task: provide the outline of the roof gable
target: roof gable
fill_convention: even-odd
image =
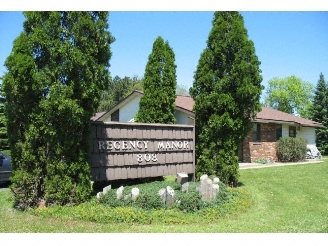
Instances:
[[[266,107],[262,107],[262,111],[258,112],[254,121],[255,122],[269,123],[269,122],[282,124],[280,123],[291,124],[297,124],[302,126],[319,127],[324,126],[320,123],[287,113],[274,109]],[[182,111],[194,115],[193,107],[194,105],[194,101],[192,97],[188,96],[177,95],[175,102],[176,106],[176,110]],[[135,90],[131,94],[121,101],[115,106],[110,110],[106,112],[96,113],[100,115],[96,120],[101,120],[107,117],[115,111],[124,105],[130,102],[134,97],[138,96],[142,96],[145,94],[141,91]]]

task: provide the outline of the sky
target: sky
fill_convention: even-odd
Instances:
[[[193,78],[201,53],[206,47],[207,38],[212,27],[213,11],[196,11],[192,10],[184,11],[177,10],[171,11],[158,11],[153,9],[145,11],[117,11],[114,7],[115,11],[110,11],[109,18],[109,30],[116,40],[111,45],[112,56],[109,70],[112,76],[127,77],[143,77],[147,61],[152,49],[153,42],[159,36],[168,41],[175,54],[176,72],[178,85],[188,90],[193,85]],[[275,77],[283,78],[293,75],[316,86],[321,72],[328,81],[328,7],[322,11],[308,11],[304,10],[284,11],[272,11],[260,10],[250,11],[246,8],[240,12],[244,19],[244,24],[248,32],[249,39],[253,41],[256,54],[261,63],[260,68],[263,79],[262,84],[267,89],[269,80]],[[5,60],[11,52],[14,40],[23,29],[24,16],[22,12],[2,10],[0,5],[0,64],[0,77],[7,71],[4,65]]]

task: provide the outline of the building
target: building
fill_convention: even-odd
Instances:
[[[92,119],[93,120],[107,122],[107,121],[130,122],[134,122],[134,118],[138,111],[139,105],[140,100],[144,93],[136,90],[128,96],[107,112],[101,112],[96,114]],[[188,124],[189,117],[194,117],[194,112],[192,111],[194,103],[194,100],[189,96],[180,96],[178,95],[175,100],[176,108],[175,116],[176,120],[176,124]]]
[[[324,126],[320,123],[306,119],[277,110],[270,108],[262,107],[262,109],[256,116],[253,128],[241,144],[239,151],[239,160],[245,162],[253,162],[262,158],[270,158],[274,161],[278,160],[276,152],[276,142],[282,137],[299,137],[307,139],[307,147],[310,149],[316,149],[316,144],[315,129]]]
[[[301,137],[307,139],[308,143],[308,148],[312,148],[316,149],[315,136],[315,129],[323,126],[322,124],[317,122],[286,113],[270,108],[262,107],[262,109],[256,116],[253,129],[251,130],[239,147],[238,154],[240,162],[253,162],[259,159],[269,158],[277,162],[276,146],[277,140],[282,137]],[[143,92],[139,91],[134,91],[109,111],[97,113],[91,120],[105,122],[109,121],[128,122],[134,122],[134,118],[138,111],[140,99],[143,95]],[[175,114],[176,120],[176,124],[188,124],[189,119],[195,117],[195,113],[193,112],[194,100],[189,96],[182,96],[178,95],[175,102],[176,106],[176,110]]]

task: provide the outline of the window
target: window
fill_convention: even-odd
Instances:
[[[294,137],[295,139],[296,135],[296,126],[289,126],[289,137]]]
[[[282,125],[280,124],[276,124],[276,141],[278,141],[282,136]]]
[[[114,121],[119,122],[119,109],[117,110],[111,114],[111,121]]]
[[[255,125],[254,123],[253,132],[253,142],[260,142],[261,140],[261,124],[256,123]]]

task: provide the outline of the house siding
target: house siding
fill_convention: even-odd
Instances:
[[[242,155],[242,161],[245,162],[254,162],[259,159],[264,158],[269,158],[273,160],[273,161],[277,161],[276,148],[276,124],[271,123],[267,124],[265,124],[257,123],[261,125],[261,129],[260,136],[261,141],[259,142],[253,142],[253,131],[250,131],[249,133],[243,142],[242,147],[243,148]]]
[[[179,124],[188,125],[188,121],[189,117],[190,117],[192,116],[184,112],[178,111],[176,110],[174,115],[176,119],[176,124]]]
[[[142,96],[137,96],[133,98],[129,101],[130,102],[123,105],[119,108],[119,122],[128,122],[135,117],[139,109],[139,104],[141,97]],[[110,115],[103,119],[102,120],[103,122],[107,122],[111,121],[111,115]]]
[[[298,130],[297,133],[297,137],[301,137],[306,139],[308,140],[307,145],[310,146],[308,145],[315,146],[316,144],[315,133],[315,129],[310,127],[301,127],[299,132]]]
[[[253,122],[256,124],[260,124],[260,127],[255,127],[240,144],[238,152],[239,161],[246,162],[253,162],[261,158],[269,158],[277,162],[276,147],[277,137],[289,137],[289,127],[292,126],[296,128],[296,137],[301,137],[308,140],[308,147],[315,146],[315,128],[323,126],[320,123],[292,115],[270,108],[262,107],[262,109],[257,115]],[[144,93],[137,91],[135,91],[109,111],[99,118],[99,121],[108,122],[112,120],[110,115],[119,109],[119,122],[131,122],[131,120],[135,118],[139,108],[139,102]],[[182,96],[178,96],[176,100],[176,108],[175,112],[176,124],[183,125],[189,124],[190,117],[194,119],[195,115],[192,110],[194,105],[194,100],[190,97]],[[281,125],[281,135],[276,132],[276,124]],[[253,140],[253,130],[261,132]]]
[[[120,122],[128,122],[135,117],[139,109],[139,104],[141,97],[142,96],[138,96],[134,98],[133,98],[129,104],[127,104],[123,105],[120,109]]]
[[[257,142],[253,142],[253,131],[250,131],[246,138],[242,143],[240,155],[239,160],[245,162],[254,162],[259,159],[264,158],[268,158],[274,161],[279,161],[276,152],[276,144],[277,146],[276,137],[276,123],[257,123],[261,125],[261,130],[260,137],[261,141]],[[307,146],[315,146],[315,128],[311,127],[300,127],[296,126],[296,138],[304,138],[308,140]],[[282,137],[289,137],[289,126],[293,125],[282,124]]]

